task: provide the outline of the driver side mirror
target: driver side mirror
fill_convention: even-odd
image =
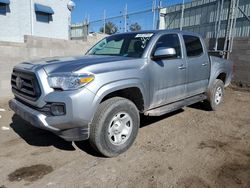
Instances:
[[[152,59],[157,60],[172,58],[176,56],[176,50],[173,48],[169,48],[159,47],[161,48],[157,48],[153,55]]]

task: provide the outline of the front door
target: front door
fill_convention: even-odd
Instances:
[[[150,97],[151,99],[150,108],[153,108],[179,100],[185,98],[186,94],[186,72],[187,68],[186,66],[186,62],[183,58],[182,50],[179,35],[175,34],[165,34],[159,38],[156,44],[152,53],[159,48],[174,48],[176,52],[175,56],[167,59],[157,60],[158,61],[151,60],[149,66],[150,78]]]

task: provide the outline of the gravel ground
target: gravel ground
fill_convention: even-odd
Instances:
[[[227,89],[224,102],[216,112],[207,111],[201,102],[161,117],[142,117],[141,128],[135,143],[129,151],[115,158],[108,159],[100,156],[92,150],[87,141],[73,143],[67,142],[48,132],[32,127],[9,110],[5,101],[0,103],[0,108],[7,111],[0,110],[0,188],[13,187],[72,187],[189,187],[197,188],[220,187],[235,188],[239,187],[250,188],[250,92],[238,91]]]

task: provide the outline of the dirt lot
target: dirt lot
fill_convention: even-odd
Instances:
[[[80,142],[74,143],[66,142],[50,133],[33,127],[16,116],[9,110],[6,104],[0,104],[0,108],[5,108],[6,112],[1,112],[0,127],[0,187],[50,187],[192,187],[196,188],[219,187],[241,187],[250,188],[250,92],[235,91],[227,88],[225,100],[217,112],[207,111],[200,103],[161,117],[143,117],[138,137],[132,148],[124,154],[116,158],[108,159],[101,157],[91,149],[87,142]]]

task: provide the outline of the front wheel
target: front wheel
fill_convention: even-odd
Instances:
[[[139,113],[134,103],[124,98],[119,97],[115,97],[102,102],[99,106],[96,113],[90,126],[90,136],[89,140],[91,145],[98,151],[103,155],[107,157],[114,157],[128,150],[133,143],[137,135],[140,123]]]
[[[207,99],[208,106],[211,110],[215,111],[219,105],[220,104],[222,103],[224,96],[224,84],[222,80],[216,79],[213,84],[211,88],[209,90],[207,96],[208,94],[208,101]]]

